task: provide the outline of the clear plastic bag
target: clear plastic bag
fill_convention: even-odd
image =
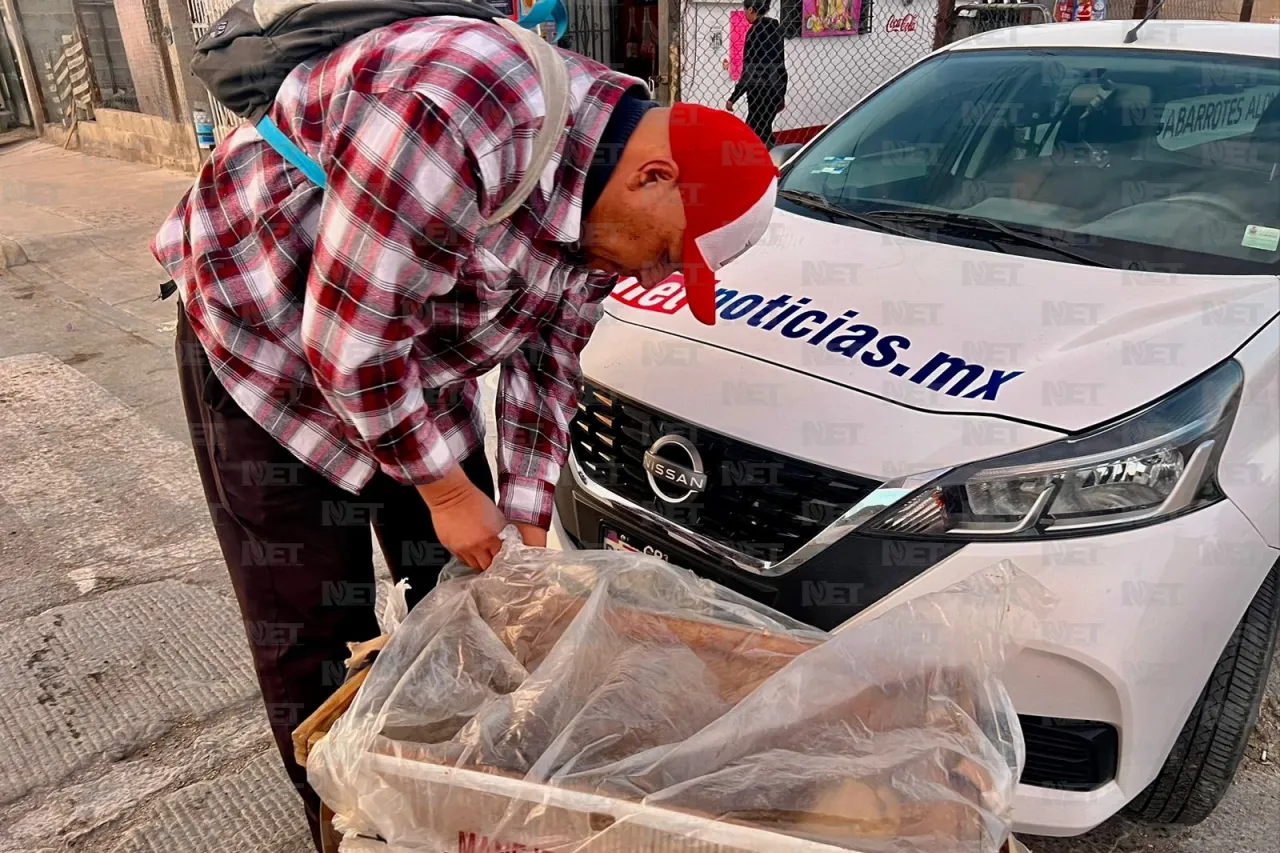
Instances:
[[[926,595],[828,636],[682,569],[643,555],[606,551],[562,552],[524,547],[509,530],[503,550],[483,575],[449,569],[433,592],[408,615],[385,646],[352,706],[311,754],[308,778],[349,834],[383,838],[396,851],[519,849],[549,853],[848,849],[869,853],[994,853],[1009,838],[1011,802],[1026,754],[1014,710],[998,676],[1008,656],[1034,631],[1052,602],[1043,587],[1008,563],[997,564],[949,590]]]
[[[380,583],[377,596],[378,602],[377,622],[382,633],[388,635],[392,634],[407,617],[409,609],[407,601],[407,597],[410,587],[407,580],[402,580],[392,585],[387,582]]]

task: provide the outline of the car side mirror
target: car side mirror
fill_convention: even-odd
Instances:
[[[769,151],[771,159],[775,166],[780,167],[796,152],[803,147],[803,143],[788,143],[775,146]]]

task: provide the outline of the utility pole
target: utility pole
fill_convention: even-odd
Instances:
[[[35,131],[40,134],[47,119],[35,69],[31,61],[22,21],[14,0],[0,0],[0,6],[6,25],[7,34],[15,55],[30,113]]]

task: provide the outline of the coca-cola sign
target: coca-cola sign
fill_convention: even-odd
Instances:
[[[917,16],[910,13],[899,17],[895,17],[891,16],[886,25],[886,32],[916,32]]]

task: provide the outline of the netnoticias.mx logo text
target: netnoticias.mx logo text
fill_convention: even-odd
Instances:
[[[838,314],[815,306],[809,297],[796,298],[786,293],[773,298],[721,287],[715,294],[719,321],[739,323],[794,341],[801,342],[856,361],[867,368],[886,370],[893,375],[949,396],[981,400],[995,400],[1001,388],[1025,372],[989,368],[943,351],[936,352],[921,366],[913,369],[902,358],[912,346],[911,338],[901,334],[884,334],[874,325],[856,322],[860,312],[850,309]],[[632,308],[670,315],[682,309],[688,301],[684,286],[678,275],[654,287],[647,289],[633,280],[619,284],[611,294],[612,298]]]

